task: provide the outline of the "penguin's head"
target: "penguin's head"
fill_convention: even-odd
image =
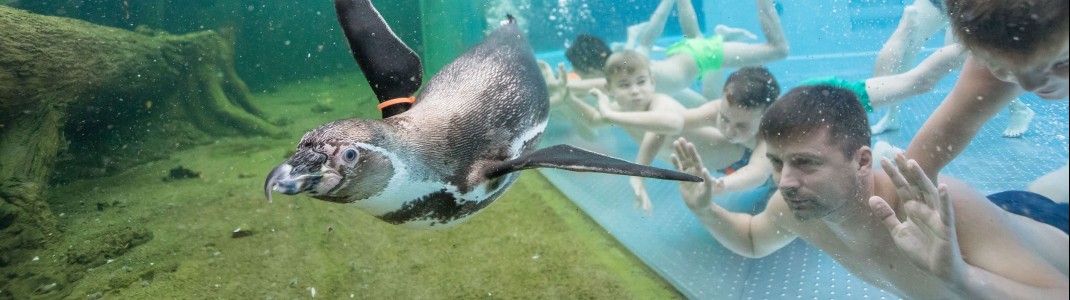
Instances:
[[[385,136],[384,128],[379,122],[371,120],[352,119],[329,123],[307,133],[302,138],[294,154],[282,164],[274,168],[265,180],[265,193],[270,203],[272,190],[289,195],[305,193],[314,198],[330,202],[347,203],[368,198],[384,190],[394,173],[394,156],[382,147]]]

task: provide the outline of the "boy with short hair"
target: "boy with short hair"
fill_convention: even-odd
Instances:
[[[719,194],[727,192],[748,190],[757,188],[768,182],[771,167],[765,157],[765,143],[757,139],[758,122],[765,110],[779,95],[779,86],[773,75],[765,67],[745,67],[731,74],[726,82],[722,99],[709,102],[697,108],[687,110],[683,112],[683,130],[676,135],[695,141],[699,150],[707,159],[707,166],[717,169],[726,176],[714,180],[715,192]],[[675,136],[663,135],[643,141],[637,163],[648,163],[662,147],[668,147],[668,142]],[[630,118],[619,114],[607,99],[601,99],[597,114],[619,121]],[[644,181],[634,179],[631,183],[641,203],[646,203]]]
[[[937,174],[967,146],[983,125],[1024,91],[1032,92],[1041,98],[1049,100],[1066,100],[1068,92],[1068,65],[1070,42],[1070,21],[1068,17],[1068,2],[1064,0],[1019,1],[1015,0],[947,0],[946,7],[956,37],[973,54],[967,59],[954,88],[917,133],[906,151],[906,156],[918,160],[928,176],[935,180]]]
[[[940,29],[946,27],[948,19],[944,12],[943,0],[917,0],[903,10],[903,14],[898,26],[891,36],[878,53],[874,66],[873,78],[887,77],[906,72],[923,46],[924,42]],[[1026,132],[1035,113],[1019,100],[1014,100],[1009,104],[1010,120],[1002,136],[1011,138],[1020,137]],[[892,104],[884,116],[871,129],[872,134],[878,134],[899,128],[899,104]],[[948,30],[945,35],[945,46],[955,42],[952,30]],[[918,94],[927,92],[932,89],[933,85],[922,85],[922,88],[915,88]],[[964,58],[960,58],[953,69],[959,69]],[[943,76],[935,78],[933,84]]]
[[[604,71],[606,78],[605,93],[598,89],[592,89],[588,92],[597,98],[599,110],[570,95],[565,101],[580,113],[587,126],[597,126],[613,124],[620,126],[628,135],[640,145],[636,163],[647,165],[651,164],[658,151],[679,134],[683,127],[684,122],[682,116],[685,107],[669,96],[655,92],[655,79],[650,69],[650,62],[645,55],[632,50],[624,50],[611,55],[606,62]],[[630,181],[636,196],[637,206],[650,213],[652,206],[640,177],[632,177]]]
[[[757,188],[768,182],[773,169],[765,157],[766,144],[757,137],[758,124],[766,109],[779,97],[780,87],[774,76],[765,67],[744,67],[731,74],[726,81],[722,98],[684,112],[685,128],[682,136],[696,145],[707,166],[716,169],[725,176],[713,179],[714,194],[720,194]]]

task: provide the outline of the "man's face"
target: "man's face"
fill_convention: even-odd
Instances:
[[[655,87],[650,72],[642,71],[628,74],[617,74],[607,82],[610,95],[616,101],[626,110],[646,110],[653,99]]]
[[[734,105],[729,104],[728,101],[722,100],[720,103],[719,115],[715,123],[718,130],[722,132],[729,141],[733,143],[740,144],[748,141],[754,138],[757,134],[761,119],[764,110],[756,108],[754,109],[747,109]]]
[[[1050,100],[1060,100],[1068,97],[1068,59],[1070,59],[1070,52],[1068,52],[1068,36],[1063,34],[1060,41],[1051,43],[1049,47],[1045,47],[1035,53],[1024,58],[991,51],[973,51],[983,61],[994,76],[1002,81],[1016,83],[1025,90],[1033,93],[1042,98]]]
[[[860,164],[851,157],[845,157],[839,148],[832,144],[827,129],[821,129],[796,139],[786,139],[769,142],[767,157],[774,167],[774,179],[782,196],[798,221],[804,221],[824,218],[840,210],[851,201],[859,201],[864,194],[861,176],[859,172]]]

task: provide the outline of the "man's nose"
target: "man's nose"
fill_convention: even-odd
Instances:
[[[797,173],[786,165],[781,171],[779,178],[778,184],[778,188],[785,192],[794,191],[798,189],[800,185],[800,182],[796,174]]]

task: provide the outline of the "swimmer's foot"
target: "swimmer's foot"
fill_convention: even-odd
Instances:
[[[1010,120],[1008,125],[1003,134],[1004,137],[1009,138],[1013,138],[1022,137],[1027,130],[1031,121],[1036,113],[1023,103],[1022,103],[1020,99],[1016,99],[1010,103],[1009,107],[1010,113]]]
[[[742,28],[738,28],[730,27],[723,25],[717,25],[715,28],[715,33],[723,38],[724,41],[743,41],[756,40],[758,37],[753,33],[747,30]]]
[[[871,133],[874,135],[883,133],[889,131],[898,130],[900,126],[900,123],[898,119],[899,111],[899,106],[894,106],[887,112],[877,124],[871,127]]]
[[[873,151],[873,155],[876,166],[880,166],[880,158],[887,158],[891,160],[895,158],[895,154],[904,151],[897,147],[896,147],[885,141],[879,141],[874,144]]]

